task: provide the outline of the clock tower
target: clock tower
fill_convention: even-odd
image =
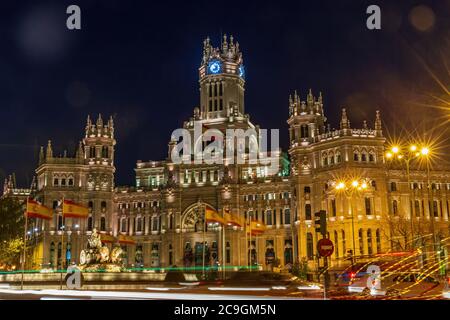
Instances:
[[[243,63],[242,54],[240,51],[238,42],[234,42],[233,35],[228,40],[225,34],[220,48],[215,48],[211,45],[209,37],[204,40],[203,55],[202,62],[199,71],[200,95],[200,110],[202,119],[218,119],[227,117],[231,114],[244,114],[244,97],[245,69]]]

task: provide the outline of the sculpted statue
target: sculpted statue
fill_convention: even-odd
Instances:
[[[111,262],[114,263],[121,263],[122,259],[122,254],[123,250],[119,247],[114,247],[111,252]]]

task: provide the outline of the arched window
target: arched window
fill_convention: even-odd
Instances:
[[[396,215],[398,214],[398,204],[397,200],[393,200],[392,203],[393,214]]]
[[[93,220],[92,216],[89,216],[88,218],[88,222],[87,227],[88,231],[92,231],[93,227]]]
[[[368,229],[367,232],[367,237],[368,251],[368,255],[372,255],[373,254],[372,241],[372,233],[371,229]]]
[[[397,186],[396,182],[391,182],[390,185],[391,187],[391,191],[395,192],[396,190],[397,192]]]
[[[106,231],[106,219],[103,215],[100,220],[100,231]]]
[[[380,229],[377,229],[376,232],[376,241],[377,253],[381,253],[381,238]]]
[[[314,250],[313,241],[313,237],[312,233],[307,233],[307,256],[308,260],[313,260],[314,258]]]
[[[89,201],[88,203],[89,213],[92,213],[94,209],[94,206],[93,201]]]
[[[292,264],[293,262],[293,254],[292,241],[291,239],[287,239],[286,241],[285,239],[284,256],[284,260],[285,265],[288,264]]]
[[[327,166],[328,164],[328,158],[327,154],[323,154],[322,156],[322,160],[323,166]]]
[[[414,206],[415,216],[418,217],[420,216],[420,202],[419,200],[415,200],[414,202]]]
[[[154,216],[152,218],[152,223],[151,221],[152,227],[152,231],[158,231],[158,217]]]
[[[310,204],[306,204],[305,207],[305,220],[310,220],[312,219],[311,210],[311,206]]]
[[[359,152],[358,151],[354,151],[353,158],[354,161],[359,161]]]
[[[89,152],[90,158],[96,158],[96,150],[95,146],[91,146],[90,148],[89,146]]]
[[[300,128],[301,132],[300,131],[301,136],[299,137],[304,138],[308,138],[309,136],[309,130],[308,126],[304,124],[303,126],[302,124]]]
[[[126,218],[122,218],[121,221],[121,227],[120,231],[123,233],[126,233],[127,231],[127,222]]]
[[[288,225],[289,224],[291,223],[291,219],[290,208],[286,208],[284,211],[284,224]]]
[[[104,213],[106,212],[107,205],[106,201],[102,201],[101,204],[101,212]]]
[[[438,217],[438,201],[434,200],[436,201],[433,201],[433,215],[434,217]]]
[[[102,149],[102,158],[108,158],[109,156],[109,150],[108,146],[103,146]]]
[[[367,160],[367,155],[364,151],[361,155],[361,161],[366,162]]]
[[[336,205],[336,199],[331,199],[331,212],[333,217],[336,217],[337,212]]]
[[[374,162],[375,161],[375,157],[373,153],[369,153],[369,162]]]
[[[142,232],[142,217],[137,217],[136,220],[136,232]]]
[[[341,163],[341,161],[342,161],[340,152],[337,152],[335,158],[336,156],[336,163]]]
[[[332,165],[336,162],[334,161],[335,159],[334,155],[332,152],[329,157],[329,161],[330,165]]]
[[[369,197],[365,197],[365,205],[366,215],[370,215],[372,214],[371,209],[371,199]]]

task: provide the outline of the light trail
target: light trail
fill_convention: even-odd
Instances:
[[[36,295],[43,296],[60,297],[63,299],[68,299],[72,297],[77,298],[86,297],[92,299],[135,299],[182,300],[259,300],[305,300],[306,298],[287,297],[267,296],[241,295],[214,294],[174,293],[150,292],[124,292],[102,291],[86,291],[64,290],[14,290],[0,289],[0,293],[22,295]],[[307,298],[307,300],[322,300],[322,298]]]

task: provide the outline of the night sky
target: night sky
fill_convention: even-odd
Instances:
[[[246,68],[246,112],[250,114],[252,122],[264,128],[280,128],[282,148],[287,148],[288,97],[296,88],[304,100],[309,87],[316,94],[323,91],[325,112],[332,127],[338,128],[341,107],[346,107],[353,127],[361,127],[365,118],[372,127],[376,109],[381,109],[386,134],[391,138],[399,137],[414,129],[421,134],[435,130],[445,139],[449,134],[441,134],[449,129],[448,101],[450,54],[450,1],[296,1],[292,2],[240,1],[94,1],[21,1],[0,1],[0,183],[9,173],[16,172],[18,183],[27,188],[37,163],[39,147],[52,140],[55,154],[63,153],[66,148],[70,156],[82,138],[87,115],[114,115],[116,127],[116,184],[133,184],[135,160],[158,160],[166,158],[169,135],[192,115],[193,108],[199,104],[198,69],[201,59],[203,39],[209,35],[214,45],[219,47],[221,34],[232,34],[240,44]],[[66,28],[66,6],[76,4],[81,7],[82,29],[74,32]],[[373,31],[366,29],[366,9],[371,3],[381,6],[382,29]],[[448,143],[444,141],[444,153],[448,153]],[[447,103],[447,110],[438,109]]]

